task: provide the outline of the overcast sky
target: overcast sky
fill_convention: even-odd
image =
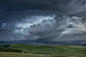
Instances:
[[[27,41],[33,41],[41,39],[44,39],[48,41],[50,39],[51,42],[53,40],[57,41],[76,40],[85,40],[86,26],[86,16],[85,18],[86,12],[86,0],[0,0],[0,41],[10,41],[15,40],[15,41],[19,40],[24,41],[22,40]]]

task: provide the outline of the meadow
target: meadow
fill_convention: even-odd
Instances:
[[[39,45],[35,45],[21,44],[9,44],[11,45],[7,48],[19,49],[17,50],[22,50],[22,53],[12,52],[0,52],[0,57],[86,57],[86,46],[80,45],[60,45],[56,46],[52,45],[53,46]],[[4,45],[5,44],[0,44],[0,46]]]

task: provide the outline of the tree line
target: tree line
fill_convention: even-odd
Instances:
[[[1,52],[17,52],[22,53],[22,50],[15,49],[11,48],[9,48],[10,46],[10,44],[6,44],[0,47],[0,49]]]

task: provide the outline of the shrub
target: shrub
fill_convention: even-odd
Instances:
[[[10,45],[11,44],[7,44],[3,45],[4,48],[8,48]]]
[[[22,53],[22,50],[20,50],[9,48],[2,48],[4,47],[0,48],[0,51],[5,52],[17,52]]]

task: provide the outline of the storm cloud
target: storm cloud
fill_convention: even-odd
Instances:
[[[81,39],[85,40],[86,32],[86,16],[85,18],[86,12],[86,1],[84,0],[0,0],[0,41],[19,41],[17,40],[22,41],[34,41],[46,39],[44,40],[49,41],[55,41],[53,40],[57,41],[61,41],[61,40],[63,41],[74,40],[72,41],[77,40],[83,40]]]
[[[84,11],[85,13],[86,7],[86,1],[84,0],[35,0],[37,1],[33,0],[0,0],[0,5],[1,11],[3,11],[5,10],[5,12],[7,11],[11,11],[15,10],[13,11],[27,10],[50,10],[57,11],[61,13],[70,14],[75,15],[79,13],[79,15],[85,14]],[[4,10],[2,10],[2,9],[3,9]],[[82,14],[80,14],[80,13],[81,13]]]

